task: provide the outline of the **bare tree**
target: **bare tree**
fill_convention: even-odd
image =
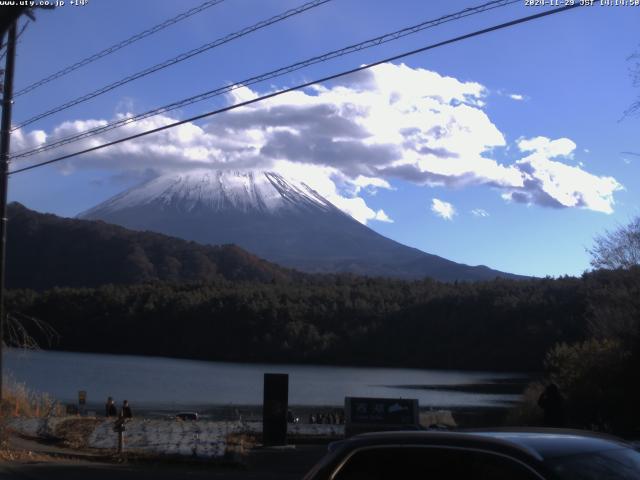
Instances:
[[[46,322],[19,312],[10,312],[5,316],[4,337],[4,343],[9,346],[19,348],[37,350],[44,346],[51,346],[59,339],[59,335],[53,327]]]
[[[640,49],[633,54],[628,57],[628,61],[631,62],[630,73],[632,79],[632,83],[635,88],[640,88]],[[640,113],[640,97],[638,97],[624,113],[624,117],[635,114]]]
[[[634,218],[628,225],[621,226],[612,231],[607,231],[602,235],[597,236],[594,240],[594,246],[587,250],[591,257],[590,265],[595,269],[608,269],[627,268],[640,265],[640,215]]]

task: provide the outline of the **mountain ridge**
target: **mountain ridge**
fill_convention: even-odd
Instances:
[[[7,287],[12,288],[26,288],[42,290],[54,287],[95,287],[106,284],[132,284],[156,282],[196,283],[222,281],[241,281],[264,282],[302,280],[307,275],[268,262],[234,245],[212,246],[199,244],[153,232],[137,232],[103,222],[65,218],[33,211],[14,201],[8,207],[9,226],[7,240]]]
[[[471,266],[454,262],[399,243],[381,235],[349,216],[303,182],[271,172],[201,170],[184,174],[161,176],[125,191],[78,215],[80,219],[100,220],[140,231],[154,231],[204,244],[235,244],[260,257],[280,265],[310,273],[351,273],[362,275],[414,279],[428,277],[443,281],[489,280],[497,277],[520,278],[524,277],[491,269],[485,266]]]

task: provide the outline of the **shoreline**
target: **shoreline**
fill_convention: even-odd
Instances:
[[[134,418],[152,420],[170,420],[179,412],[198,412],[200,422],[241,422],[258,423],[262,422],[262,407],[258,405],[210,405],[205,408],[148,409],[142,408],[134,410]],[[511,405],[479,406],[422,406],[418,408],[421,416],[443,412],[449,412],[455,423],[457,428],[469,428],[492,427],[502,425],[509,412],[518,402]],[[299,425],[310,425],[309,420],[310,416],[337,414],[344,416],[344,407],[323,405],[315,406],[288,405],[295,418],[299,418]],[[100,410],[94,417],[100,419],[105,419],[104,414]],[[88,417],[94,412],[88,408]],[[331,423],[322,423],[326,425],[335,425]],[[81,416],[77,418],[86,418]]]

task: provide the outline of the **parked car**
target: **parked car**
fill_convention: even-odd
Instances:
[[[494,429],[496,430],[447,432],[439,431],[410,431],[361,434],[330,445],[328,454],[305,476],[305,480],[367,480],[417,478],[416,473],[424,479],[525,480],[640,480],[640,453],[618,438],[582,431],[551,429]]]
[[[197,421],[199,417],[198,413],[196,412],[180,412],[175,415],[176,420],[189,421]]]

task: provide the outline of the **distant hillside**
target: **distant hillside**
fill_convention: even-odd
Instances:
[[[29,288],[41,290],[58,286],[81,287],[93,287],[109,283],[122,284],[133,284],[157,281],[172,282],[206,282],[225,279],[229,280],[266,282],[274,280],[289,280],[302,277],[300,273],[283,268],[263,260],[233,245],[217,246],[206,246],[156,233],[133,231],[103,222],[63,218],[54,215],[35,212],[18,203],[12,203],[8,206],[7,287],[12,288]]]

